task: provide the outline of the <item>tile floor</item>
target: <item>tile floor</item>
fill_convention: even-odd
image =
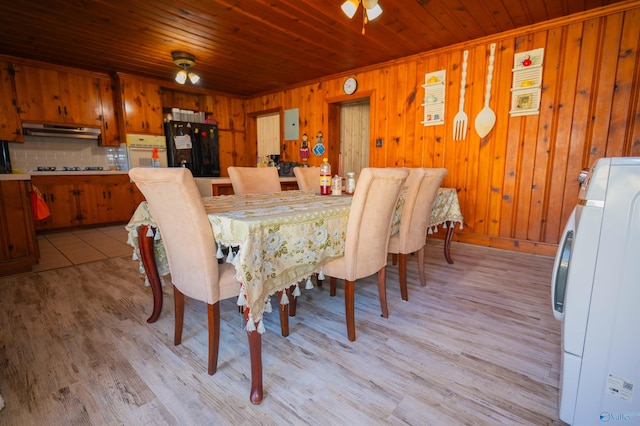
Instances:
[[[40,235],[37,238],[41,255],[39,263],[33,266],[32,272],[37,272],[115,257],[128,255],[132,256],[132,248],[127,242],[128,235],[124,225],[86,229]]]

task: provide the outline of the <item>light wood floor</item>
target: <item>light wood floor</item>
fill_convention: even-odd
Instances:
[[[535,425],[556,424],[560,350],[560,326],[551,313],[549,290],[553,259],[453,243],[454,266],[444,262],[441,242],[429,240],[426,256],[428,287],[420,288],[415,257],[409,258],[409,302],[400,301],[396,268],[389,263],[387,278],[390,318],[380,318],[375,276],[356,283],[356,343],[347,340],[341,287],[335,299],[328,296],[328,286],[305,291],[299,299],[297,317],[291,319],[291,336],[280,337],[277,312],[268,315],[263,343],[265,401],[257,407],[249,404],[249,358],[247,341],[235,303],[231,299],[222,303],[222,335],[218,371],[213,377],[206,374],[206,307],[188,300],[182,346],[173,346],[173,304],[171,285],[165,287],[165,308],[157,324],[146,324],[151,306],[151,295],[138,272],[138,263],[122,256],[84,264],[0,279],[0,392],[7,406],[0,412],[0,425],[355,425]]]

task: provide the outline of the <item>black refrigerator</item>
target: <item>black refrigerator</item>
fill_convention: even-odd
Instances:
[[[186,167],[190,169],[194,177],[220,177],[218,128],[216,124],[207,124],[178,121],[170,121],[165,124],[165,133],[167,141],[167,158],[169,167]]]

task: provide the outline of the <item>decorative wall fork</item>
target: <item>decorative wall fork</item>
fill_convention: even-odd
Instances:
[[[462,140],[466,138],[468,123],[468,117],[464,110],[464,102],[467,70],[468,50],[463,51],[463,60],[461,78],[460,95],[459,108],[459,112],[455,115],[453,125],[453,140]]]

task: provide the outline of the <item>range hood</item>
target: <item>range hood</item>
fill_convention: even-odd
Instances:
[[[23,135],[34,136],[59,137],[64,138],[87,139],[92,139],[96,140],[100,138],[101,132],[100,128],[72,126],[23,123]]]

